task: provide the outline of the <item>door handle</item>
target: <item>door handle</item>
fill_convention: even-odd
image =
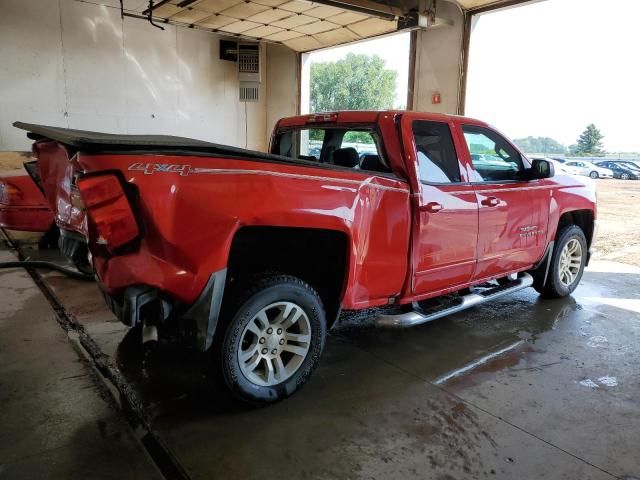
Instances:
[[[442,210],[443,206],[440,204],[436,202],[431,202],[427,204],[426,204],[424,208],[425,211],[432,213],[436,213]]]
[[[492,207],[499,205],[500,201],[495,197],[487,197],[481,201],[481,204],[485,206]]]

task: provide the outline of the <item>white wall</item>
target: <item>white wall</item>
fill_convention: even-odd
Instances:
[[[447,2],[438,2],[437,16],[453,21],[453,26],[440,26],[417,32],[416,57],[413,104],[412,109],[418,111],[455,114],[458,108],[458,96],[460,72],[460,58],[463,40],[464,22],[462,13],[454,4]],[[441,94],[442,104],[432,104],[432,95],[437,92]]]
[[[0,0],[0,146],[0,150],[23,150],[31,148],[24,132],[11,127],[15,120],[82,129],[121,133],[160,133],[186,136],[254,149],[265,149],[274,117],[297,114],[297,88],[291,89],[293,83],[297,84],[297,55],[289,49],[262,45],[263,77],[259,103],[245,103],[238,101],[237,63],[219,60],[219,36],[208,32],[165,25],[165,32],[153,27],[143,20],[126,18],[122,22],[118,9],[74,0]],[[269,67],[266,55],[272,55],[277,66]],[[275,86],[269,89],[269,78]]]
[[[297,114],[299,102],[299,67],[296,54],[292,55],[292,51],[285,46],[273,44],[266,44],[266,74],[267,96],[266,115],[267,135],[269,135],[280,118]]]

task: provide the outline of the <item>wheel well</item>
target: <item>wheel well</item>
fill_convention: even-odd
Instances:
[[[341,297],[346,279],[347,266],[348,238],[346,234],[338,231],[320,229],[258,226],[242,227],[235,235],[230,250],[227,281],[240,286],[243,278],[247,278],[254,274],[271,271],[289,274],[298,277],[312,286],[320,296],[326,309],[328,328],[332,325],[338,314]]]
[[[594,215],[592,210],[576,210],[574,211],[566,212],[560,217],[558,227],[556,234],[556,239],[558,234],[562,229],[564,227],[568,225],[576,225],[581,228],[584,233],[587,240],[587,244],[590,248],[593,239],[594,221]]]

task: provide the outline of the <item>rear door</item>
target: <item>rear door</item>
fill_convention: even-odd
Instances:
[[[427,294],[451,289],[470,280],[475,267],[478,224],[478,209],[473,188],[467,181],[465,168],[461,165],[458,154],[461,148],[457,135],[452,135],[453,123],[446,121],[433,121],[421,118],[419,114],[407,113],[402,118],[403,140],[405,153],[409,165],[415,166],[416,183],[412,197],[413,214],[412,249],[412,294],[417,297]]]
[[[523,176],[525,168],[529,168],[528,164],[516,148],[501,135],[492,129],[483,126],[463,124],[461,130],[473,168],[471,181],[476,194],[479,211],[479,223],[477,265],[473,276],[474,280],[499,276],[529,267],[541,258],[545,250],[550,198],[550,183],[545,180],[526,181]]]

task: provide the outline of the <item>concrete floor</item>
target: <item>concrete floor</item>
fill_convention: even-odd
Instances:
[[[465,478],[640,478],[640,376],[637,369],[640,364],[640,268],[602,262],[593,264],[573,298],[542,301],[531,288],[493,303],[407,331],[375,330],[368,315],[345,315],[331,334],[320,365],[308,385],[295,396],[277,405],[257,410],[245,410],[230,399],[215,378],[207,375],[207,356],[185,350],[170,342],[162,342],[159,355],[143,363],[137,341],[106,309],[95,285],[80,283],[52,273],[43,275],[59,299],[115,363],[143,400],[156,430],[191,478],[265,479],[300,478],[460,479]],[[76,374],[66,365],[58,365],[60,377]],[[3,382],[12,386],[21,380],[13,377]],[[31,368],[24,368],[23,375],[32,375]],[[58,328],[51,317],[47,322]]]
[[[139,446],[121,415],[108,401],[108,394],[99,388],[92,369],[78,354],[56,320],[55,313],[29,275],[22,269],[0,270],[0,479],[71,479],[79,478],[123,480],[128,479],[161,479],[155,467],[147,458],[144,450]],[[0,261],[16,260],[14,256],[5,251],[0,251]]]

